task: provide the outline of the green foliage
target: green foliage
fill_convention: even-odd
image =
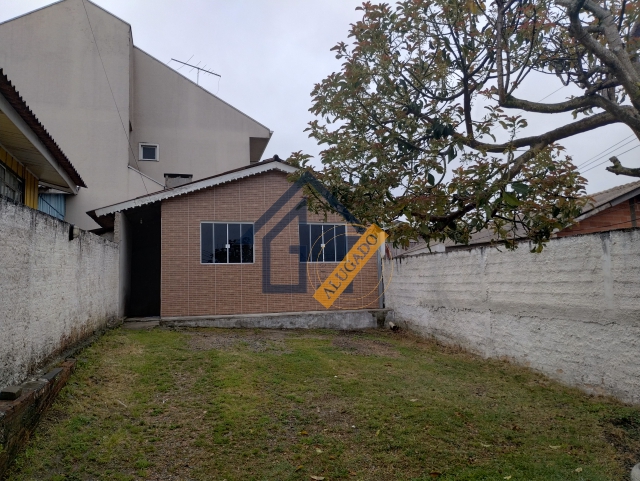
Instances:
[[[352,25],[347,43],[341,42],[333,48],[343,66],[314,87],[312,112],[317,118],[309,124],[308,134],[324,147],[321,156],[322,168],[313,174],[362,222],[382,225],[396,244],[406,245],[417,237],[429,242],[449,240],[466,244],[474,233],[488,229],[511,248],[517,247],[514,238],[529,238],[539,251],[553,233],[572,224],[587,201],[583,179],[557,141],[617,121],[607,113],[590,117],[591,109],[575,109],[576,115],[587,116],[563,129],[529,137],[522,136],[528,124],[524,116],[506,113],[517,101],[520,109],[548,113],[571,110],[518,101],[512,96],[530,71],[552,71],[566,82],[575,81],[576,62],[565,64],[559,59],[578,58],[583,53],[571,38],[564,11],[548,1],[483,2],[475,0],[405,0],[394,5],[363,3],[361,20]],[[311,170],[311,158],[298,152],[289,161]],[[331,210],[323,200],[309,191],[312,210]]]

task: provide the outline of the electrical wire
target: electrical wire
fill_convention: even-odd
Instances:
[[[616,149],[615,146],[628,139],[624,139],[616,144],[613,145],[604,151],[579,165],[578,168],[584,168],[608,155],[614,154],[615,152],[619,150],[623,147],[635,141],[635,135],[630,137],[634,137],[623,144],[618,146]]]
[[[587,159],[577,166],[578,167],[582,167],[589,163],[593,160],[599,158],[601,155],[606,153],[611,149],[617,145],[625,141],[634,137],[634,135],[630,135],[607,148],[600,152]]]
[[[131,145],[129,137],[116,100],[104,63],[93,29],[86,7],[85,0],[82,0],[82,2],[85,13],[90,29],[101,63],[111,94],[117,112],[130,150],[138,168],[143,185],[147,194],[149,194],[148,190],[140,169],[137,158]]]
[[[584,161],[579,165],[576,167],[582,167],[594,159],[595,159],[609,151],[609,150],[622,142],[623,142],[635,136],[631,135],[627,137],[616,143],[612,145],[608,148],[604,150]]]
[[[589,171],[606,163],[609,162],[609,159],[606,160],[587,169],[581,172],[582,174]],[[637,145],[617,155],[620,156],[637,148],[640,147],[640,144]]]
[[[541,99],[536,102],[540,102],[546,99],[552,95],[566,87],[568,86],[564,85],[559,88]]]
[[[599,160],[604,156],[612,154],[617,150],[626,145],[632,143],[635,138],[635,135],[631,135],[612,145],[606,149],[595,155],[575,167],[579,168],[583,168],[590,165]],[[564,85],[559,88],[541,99],[538,102],[542,101],[566,87],[566,85]],[[598,164],[594,165],[588,169],[582,171],[582,173],[586,172],[602,165],[608,161],[608,159]],[[638,145],[621,153],[616,155],[622,155],[640,146]],[[623,142],[625,143],[621,145],[616,149],[610,150]],[[627,142],[624,141],[630,140]]]

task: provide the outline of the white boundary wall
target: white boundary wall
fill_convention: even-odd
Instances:
[[[119,256],[117,245],[91,233],[82,232],[79,238],[69,241],[69,224],[32,209],[0,199],[0,387],[23,381],[39,364],[102,328],[118,316],[118,278]]]
[[[389,261],[385,271],[394,268],[393,278],[386,290],[386,307],[394,310],[394,320],[414,331],[450,344],[456,344],[485,357],[506,358],[540,371],[565,383],[595,394],[610,394],[626,402],[640,403],[640,230],[585,235],[551,240],[541,254],[531,254],[527,244],[523,244],[514,252],[488,247],[434,254],[427,254]]]

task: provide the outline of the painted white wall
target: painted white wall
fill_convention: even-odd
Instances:
[[[128,195],[127,176],[127,137],[116,108],[116,102],[126,124],[129,116],[129,51],[131,39],[129,25],[90,3],[85,1],[86,13],[81,0],[67,0],[0,25],[0,65],[36,115],[70,159],[87,185],[77,197],[69,198],[67,213],[68,220],[85,228],[92,228],[96,226],[84,212],[111,202],[112,198],[126,199]],[[109,79],[108,84],[89,25],[88,14]]]
[[[134,47],[130,25],[88,1],[64,0],[0,25],[0,65],[31,108],[75,166],[87,185],[77,196],[68,198],[66,220],[87,230],[99,226],[85,214],[90,210],[109,205],[162,189],[165,173],[192,173],[195,180],[249,164],[249,137],[270,137],[268,129]],[[138,140],[160,144],[160,163],[137,163]],[[129,165],[138,168],[158,182],[153,182],[128,169]],[[130,122],[134,129],[130,139]]]
[[[119,253],[117,245],[93,234],[82,232],[79,238],[69,241],[69,225],[43,213],[24,206],[0,200],[0,305],[0,387],[23,381],[31,371],[46,359],[105,326],[108,321],[118,317],[118,277]]]
[[[552,239],[541,254],[531,254],[525,244],[513,252],[489,247],[419,256],[387,261],[385,278],[394,275],[386,290],[386,307],[393,309],[395,320],[426,336],[432,336],[444,342],[462,346],[485,357],[508,358],[591,393],[614,395],[624,401],[640,404],[640,297],[637,292],[640,281],[640,229]]]
[[[138,156],[138,146],[140,142],[159,144],[159,162],[140,161],[132,165],[163,184],[165,173],[192,174],[194,181],[249,164],[249,137],[269,138],[269,129],[247,116],[141,50],[134,47],[132,139]]]

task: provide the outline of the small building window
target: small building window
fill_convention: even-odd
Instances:
[[[253,224],[241,223],[226,223],[204,222],[201,225],[201,264],[227,264],[254,263],[254,228]]]
[[[22,180],[4,165],[0,164],[0,196],[18,203],[23,203],[23,184]]]
[[[322,224],[300,224],[299,227],[300,262],[339,262],[343,260],[347,252],[347,244],[346,225]]]
[[[139,146],[139,156],[141,161],[159,161],[159,146],[156,144],[141,143]]]

